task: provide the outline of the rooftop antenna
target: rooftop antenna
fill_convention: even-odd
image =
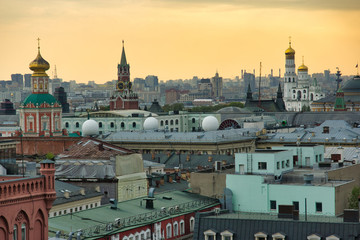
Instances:
[[[261,107],[261,72],[262,64],[260,61],[260,69],[259,84],[259,88],[258,92],[259,90],[258,96],[259,94],[259,97],[258,100],[259,98],[258,107]]]
[[[356,65],[357,72],[357,76],[359,76],[359,70],[358,61]]]

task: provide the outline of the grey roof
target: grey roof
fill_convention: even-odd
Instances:
[[[167,154],[156,154],[154,160],[152,160],[152,154],[143,154],[143,159],[152,161],[156,161],[165,164],[165,168],[172,168],[179,167],[179,164],[181,164],[181,169],[187,169],[192,170],[197,169],[199,165],[204,168],[212,168],[215,161],[226,161],[226,165],[234,164],[235,160],[233,155],[203,155],[205,154],[197,155],[196,153],[188,155],[186,154],[181,154],[179,159],[179,155],[175,153],[177,152],[172,152],[169,157]],[[211,162],[209,162],[209,158],[211,158]]]
[[[255,135],[258,130],[256,129],[234,129],[230,130],[213,131],[203,132],[175,132],[153,131],[136,131],[132,132],[128,131],[116,132],[103,137],[105,142],[161,142],[165,143],[174,142],[184,142],[188,143],[195,142],[206,143],[223,142],[227,142],[243,140],[247,140],[255,138]]]
[[[77,201],[103,195],[103,194],[94,190],[89,188],[85,190],[85,196],[80,193],[81,188],[82,190],[83,188],[67,183],[61,181],[55,180],[56,199],[53,204],[54,206],[66,203],[71,202]],[[68,192],[70,197],[65,199],[64,194],[65,192]]]
[[[336,234],[341,239],[359,239],[360,235],[360,223],[343,222],[343,218],[315,216],[317,217],[308,216],[307,222],[305,221],[304,216],[300,215],[300,220],[284,219],[279,219],[277,215],[249,213],[231,213],[216,215],[212,212],[205,213],[198,213],[196,216],[196,225],[193,238],[195,240],[205,240],[204,232],[211,229],[216,232],[217,238],[221,237],[220,233],[227,230],[234,232],[233,239],[254,239],[254,234],[261,232],[265,233],[268,237],[268,239],[272,239],[271,236],[276,233],[283,233],[286,237],[287,240],[303,240],[313,234],[319,235],[324,239],[329,236]]]
[[[107,179],[111,179],[116,177],[112,163],[109,161],[101,161],[73,160],[61,161],[57,160],[56,169],[55,175],[57,179],[62,178],[86,178]]]
[[[280,133],[268,134],[268,139],[262,141],[269,142],[296,142],[299,140],[304,143],[304,142],[313,143],[322,143],[329,142],[344,143],[353,141],[354,143],[360,139],[360,128],[354,128],[344,120],[327,120],[320,125],[312,128],[298,128],[294,131],[290,133]],[[323,133],[323,127],[329,127],[329,133]]]
[[[153,167],[165,167],[165,164],[154,162],[153,161],[143,160],[143,161],[144,168]]]

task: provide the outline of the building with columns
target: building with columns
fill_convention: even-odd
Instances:
[[[285,60],[284,87],[284,98],[285,106],[287,111],[301,111],[305,109],[305,108],[309,109],[312,102],[322,98],[325,96],[321,91],[321,87],[317,85],[316,79],[312,80],[308,73],[308,67],[304,65],[304,58],[302,64],[298,69],[298,74],[296,74],[295,66],[295,50],[291,46],[291,41],[289,41],[289,46],[285,53]]]
[[[116,85],[116,89],[113,93],[110,99],[110,110],[119,110],[138,109],[139,107],[138,99],[138,95],[132,91],[132,83],[130,80],[130,66],[127,62],[125,52],[124,46],[123,44],[121,60],[119,65],[118,63],[118,79]],[[124,45],[124,40],[123,43]]]
[[[40,55],[40,46],[38,46],[38,56],[29,64],[29,68],[34,72],[31,77],[32,87],[32,92],[21,104],[19,108],[20,114],[20,125],[23,136],[28,137],[51,136],[62,136],[62,126],[61,122],[62,114],[62,106],[49,92],[49,77],[45,72],[50,68],[50,64]]]

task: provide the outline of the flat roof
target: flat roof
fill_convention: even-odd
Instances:
[[[67,235],[72,232],[82,231],[84,237],[88,239],[96,239],[107,234],[113,234],[149,224],[149,223],[156,222],[166,219],[204,209],[218,205],[218,200],[183,191],[169,191],[156,194],[155,193],[154,209],[146,209],[146,197],[138,198],[118,203],[117,209],[111,209],[109,204],[99,207],[50,218],[48,222],[49,228],[49,236],[55,236],[56,231],[62,231],[63,234]]]

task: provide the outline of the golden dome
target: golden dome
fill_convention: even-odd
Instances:
[[[298,71],[308,71],[308,67],[303,64],[300,66],[299,65]]]
[[[291,37],[289,37],[289,45],[288,50],[287,48],[285,52],[286,58],[294,58],[295,52],[295,51],[291,46]]]
[[[302,57],[302,65],[299,66],[298,71],[308,71],[308,67],[304,65],[304,57]]]
[[[49,69],[50,68],[50,64],[44,59],[42,57],[40,53],[40,46],[38,46],[38,54],[36,58],[29,64],[29,68],[33,71],[34,71],[33,75],[46,75],[45,71]]]

